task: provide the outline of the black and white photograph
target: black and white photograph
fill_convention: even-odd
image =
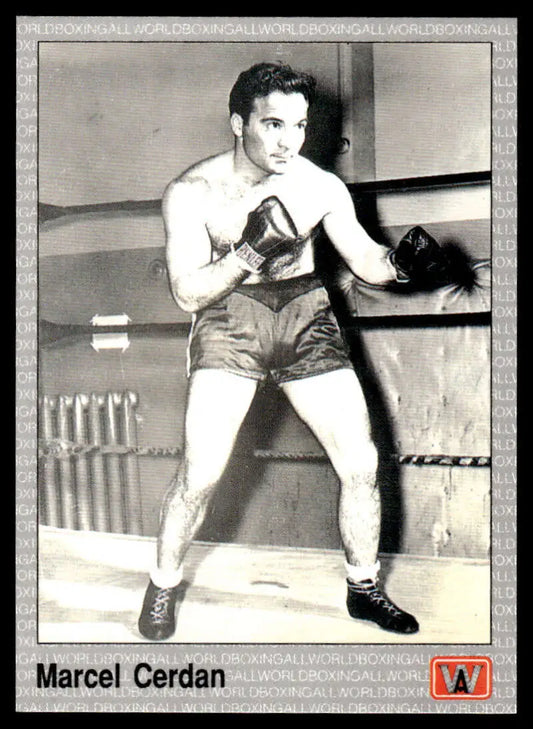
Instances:
[[[154,657],[135,668],[136,687],[154,689],[157,657],[179,647],[181,668],[196,669],[196,690],[209,686],[205,664],[191,661],[196,652],[265,650],[362,651],[422,650],[425,671],[432,656],[490,656],[494,637],[494,438],[495,426],[493,321],[496,271],[507,259],[494,249],[494,41],[475,36],[407,31],[389,32],[384,21],[349,18],[326,38],[327,24],[278,18],[268,29],[265,19],[138,19],[118,18],[78,19],[71,37],[63,18],[43,18],[36,43],[36,168],[25,171],[37,182],[36,259],[36,642],[47,654],[37,666],[37,688],[92,688],[81,668],[114,670],[114,687],[130,666],[53,661],[54,646],[125,656],[146,647]],[[451,679],[449,665],[443,679],[453,698],[474,698],[477,676],[461,664]],[[430,700],[452,711],[432,683]],[[503,417],[499,443],[514,432]],[[339,711],[366,711],[353,704],[341,704]],[[504,221],[506,241],[513,238],[511,223]],[[218,21],[226,36],[216,39]]]

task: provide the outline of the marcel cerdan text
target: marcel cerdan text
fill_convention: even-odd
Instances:
[[[185,666],[180,668],[157,668],[146,662],[140,662],[133,667],[131,676],[135,685],[139,688],[225,688],[225,673],[223,669],[217,668],[206,669],[202,668],[195,668],[194,663],[189,663]],[[119,688],[125,676],[120,663],[115,663],[113,667],[101,668],[82,668],[62,667],[55,663],[37,663],[37,688],[67,689],[84,687],[89,689],[98,688]]]

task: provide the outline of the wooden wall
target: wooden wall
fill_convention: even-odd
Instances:
[[[382,459],[381,476],[384,498],[383,546],[392,551],[480,556],[485,553],[488,534],[488,468],[394,466],[386,460],[389,453],[488,456],[490,452],[490,383],[489,378],[490,332],[487,326],[460,326],[414,329],[406,325],[389,329],[358,329],[356,317],[346,333],[351,344],[354,364],[363,382]],[[338,483],[329,464],[257,461],[252,455],[254,448],[293,453],[321,453],[320,447],[277,390],[269,386],[258,395],[243,429],[236,454],[213,503],[201,538],[213,540],[335,548],[339,545],[336,517]],[[186,395],[186,335],[154,334],[130,335],[127,351],[94,351],[89,334],[60,339],[40,350],[40,391],[51,394],[132,389],[139,393],[139,444],[149,446],[180,447],[183,441],[183,417]],[[163,248],[47,257],[41,263],[42,295],[40,305],[41,319],[66,324],[88,324],[87,313],[128,313],[133,323],[186,322],[187,316],[172,304],[165,278],[151,276],[154,261],[162,260]],[[145,534],[156,534],[160,501],[177,463],[174,459],[140,457]],[[385,303],[362,291],[357,302],[361,311],[383,314]],[[400,305],[388,298],[390,310]],[[74,287],[65,287],[65,281],[77,281]]]
[[[337,44],[326,44],[318,50],[312,44],[236,43],[62,43],[41,43],[39,54],[39,110],[40,120],[39,159],[40,167],[39,192],[41,201],[61,205],[84,204],[121,199],[148,199],[160,197],[168,182],[198,160],[232,147],[233,139],[228,122],[228,95],[239,73],[256,62],[282,59],[300,69],[314,72],[320,80],[317,115],[306,146],[307,153],[320,163],[332,160],[332,147],[337,145],[339,112]]]

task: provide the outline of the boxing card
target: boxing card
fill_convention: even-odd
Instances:
[[[517,18],[19,16],[16,25],[16,704],[18,713],[516,714]],[[284,217],[265,214],[265,199]]]

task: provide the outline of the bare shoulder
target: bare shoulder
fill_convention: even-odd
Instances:
[[[167,213],[175,206],[183,207],[194,204],[196,206],[206,201],[209,194],[221,178],[223,178],[228,164],[228,154],[224,153],[213,157],[205,159],[193,165],[171,181],[167,186],[163,195],[163,211]]]
[[[299,157],[296,173],[303,183],[307,186],[311,186],[319,189],[321,193],[332,191],[334,193],[345,186],[341,179],[332,172],[323,169],[307,158]]]
[[[309,200],[313,200],[324,213],[335,207],[339,198],[343,198],[349,194],[345,184],[337,175],[332,172],[323,169],[311,161],[303,157],[300,157],[297,172],[302,191]]]

